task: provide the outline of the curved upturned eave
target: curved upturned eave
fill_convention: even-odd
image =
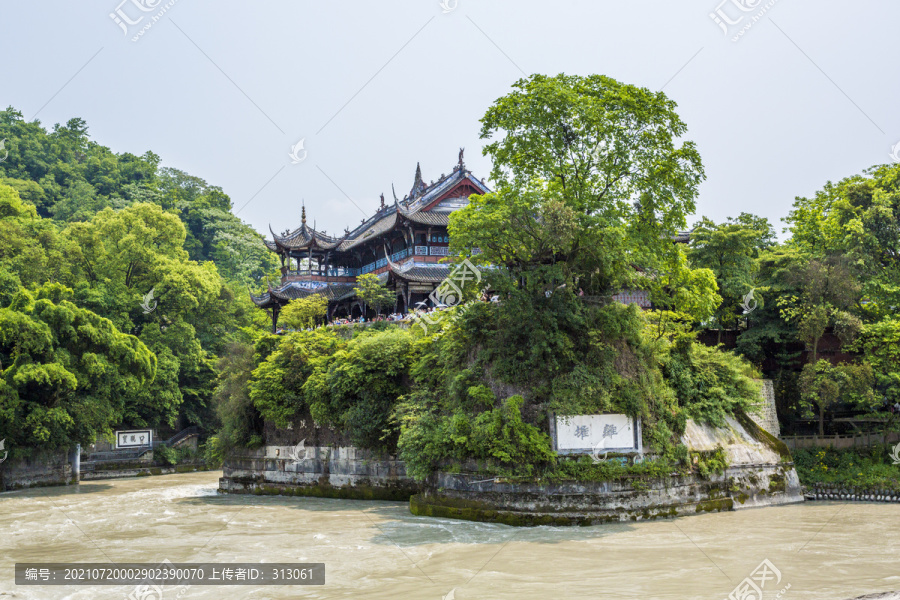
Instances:
[[[318,232],[309,228],[305,223],[300,228],[288,236],[281,236],[275,233],[269,224],[269,228],[274,240],[274,245],[279,249],[286,251],[306,250],[313,248],[323,250],[331,250],[337,248],[346,239],[346,235],[339,238],[331,238],[331,240],[327,240],[320,236]],[[299,237],[303,242],[299,244],[296,242]]]

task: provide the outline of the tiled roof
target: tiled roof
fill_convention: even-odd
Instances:
[[[386,209],[388,214],[384,215],[377,219],[373,220],[371,224],[364,223],[364,228],[359,228],[348,235],[348,239],[343,240],[340,244],[339,250],[347,250],[355,247],[393,228],[397,221],[396,208],[390,207]]]
[[[399,209],[402,216],[413,222],[421,224],[441,226],[447,226],[449,223],[449,213],[444,212],[426,211],[421,211],[411,212],[404,210],[402,206]]]
[[[308,282],[290,282],[276,288],[269,288],[267,292],[259,296],[251,294],[252,301],[259,306],[271,306],[275,304],[283,304],[295,299],[304,298],[314,294],[320,294],[332,301],[352,296],[354,285],[350,283],[331,283],[312,286],[303,284]]]
[[[264,293],[258,296],[251,293],[250,296],[252,301],[258,306],[263,307],[271,305],[272,301],[271,295],[267,292]]]
[[[435,283],[445,280],[451,271],[449,265],[431,264],[427,265],[412,263],[407,263],[401,266],[391,263],[391,272],[399,278],[408,281]]]
[[[396,225],[398,213],[415,223],[437,226],[446,226],[449,221],[449,209],[423,211],[422,208],[427,207],[458,184],[467,180],[475,187],[485,193],[491,191],[466,169],[461,156],[459,164],[449,173],[433,183],[425,183],[421,177],[421,168],[417,165],[416,177],[410,194],[401,201],[395,198],[395,206],[386,206],[370,217],[353,230],[338,238],[324,234],[307,227],[305,219],[305,208],[303,214],[303,223],[300,228],[284,235],[277,235],[271,229],[274,242],[266,242],[266,246],[272,250],[317,248],[325,250],[335,249],[342,251],[354,248],[377,236],[384,234]]]
[[[305,222],[298,229],[283,236],[277,234],[270,228],[274,241],[275,246],[287,249],[303,249],[308,248],[313,245],[319,248],[327,250],[337,247],[345,238],[335,238],[309,228]]]
[[[464,180],[468,180],[483,193],[490,192],[489,188],[463,168],[456,167],[450,174],[443,177],[436,182],[427,186],[422,190],[421,194],[410,198],[406,202],[406,206],[410,207],[414,210],[420,207],[426,206],[448,191],[453,187]]]

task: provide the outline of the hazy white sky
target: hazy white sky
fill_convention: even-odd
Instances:
[[[417,160],[426,181],[452,170],[459,146],[466,146],[467,165],[479,176],[488,176],[489,162],[480,154],[479,117],[523,73],[605,74],[625,82],[664,91],[675,100],[703,159],[708,179],[700,188],[697,214],[720,220],[747,210],[776,221],[787,214],[795,195],[810,195],[822,185],[890,160],[889,153],[900,138],[900,81],[896,67],[900,5],[897,1],[722,0],[511,1],[439,0],[350,2],[191,0],[0,0],[0,101],[49,126],[76,116],[87,120],[92,138],[118,152],[157,152],[166,166],[178,167],[225,189],[240,216],[262,232],[298,226],[301,198],[319,227],[335,234],[372,213],[394,182],[401,197],[410,188]],[[723,23],[744,17],[725,34],[709,15],[717,12]],[[302,161],[292,165],[291,147],[303,138]],[[136,42],[131,39],[146,25],[152,24]],[[752,22],[736,43],[731,38]]]

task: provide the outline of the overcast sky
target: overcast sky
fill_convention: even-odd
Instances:
[[[702,155],[707,177],[700,190],[697,213],[718,221],[746,210],[777,221],[786,215],[795,196],[810,196],[828,180],[837,180],[886,161],[900,138],[900,79],[897,72],[899,1],[805,0],[555,1],[439,0],[350,2],[190,0],[0,0],[0,102],[49,127],[77,116],[87,120],[92,139],[118,152],[159,153],[165,166],[176,167],[224,188],[240,217],[262,232],[299,226],[301,198],[305,200],[310,221],[334,234],[356,225],[378,206],[380,192],[390,198],[392,181],[401,197],[410,189],[417,160],[427,182],[453,169],[460,145],[466,148],[466,164],[480,178],[490,172],[478,135],[480,116],[519,77],[533,73],[605,74],[624,82],[665,91],[674,101]],[[304,147],[293,164],[290,150],[302,139]],[[737,42],[731,39],[752,22]]]

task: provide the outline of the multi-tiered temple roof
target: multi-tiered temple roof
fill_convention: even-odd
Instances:
[[[329,299],[329,316],[361,310],[355,301],[353,289],[356,277],[366,273],[374,273],[397,294],[396,309],[404,311],[415,300],[422,300],[448,273],[448,267],[440,262],[448,253],[449,236],[447,230],[450,213],[467,205],[469,195],[487,193],[489,188],[466,169],[461,149],[458,162],[449,174],[443,175],[436,181],[425,183],[418,164],[412,187],[401,201],[394,192],[394,203],[386,204],[382,193],[380,209],[352,231],[347,230],[338,238],[308,227],[304,205],[299,228],[277,234],[270,228],[273,240],[265,242],[268,248],[279,255],[282,263],[282,281],[278,287],[269,286],[264,294],[251,296],[259,307],[273,310],[273,320],[277,318],[277,311],[290,300],[320,293]]]

